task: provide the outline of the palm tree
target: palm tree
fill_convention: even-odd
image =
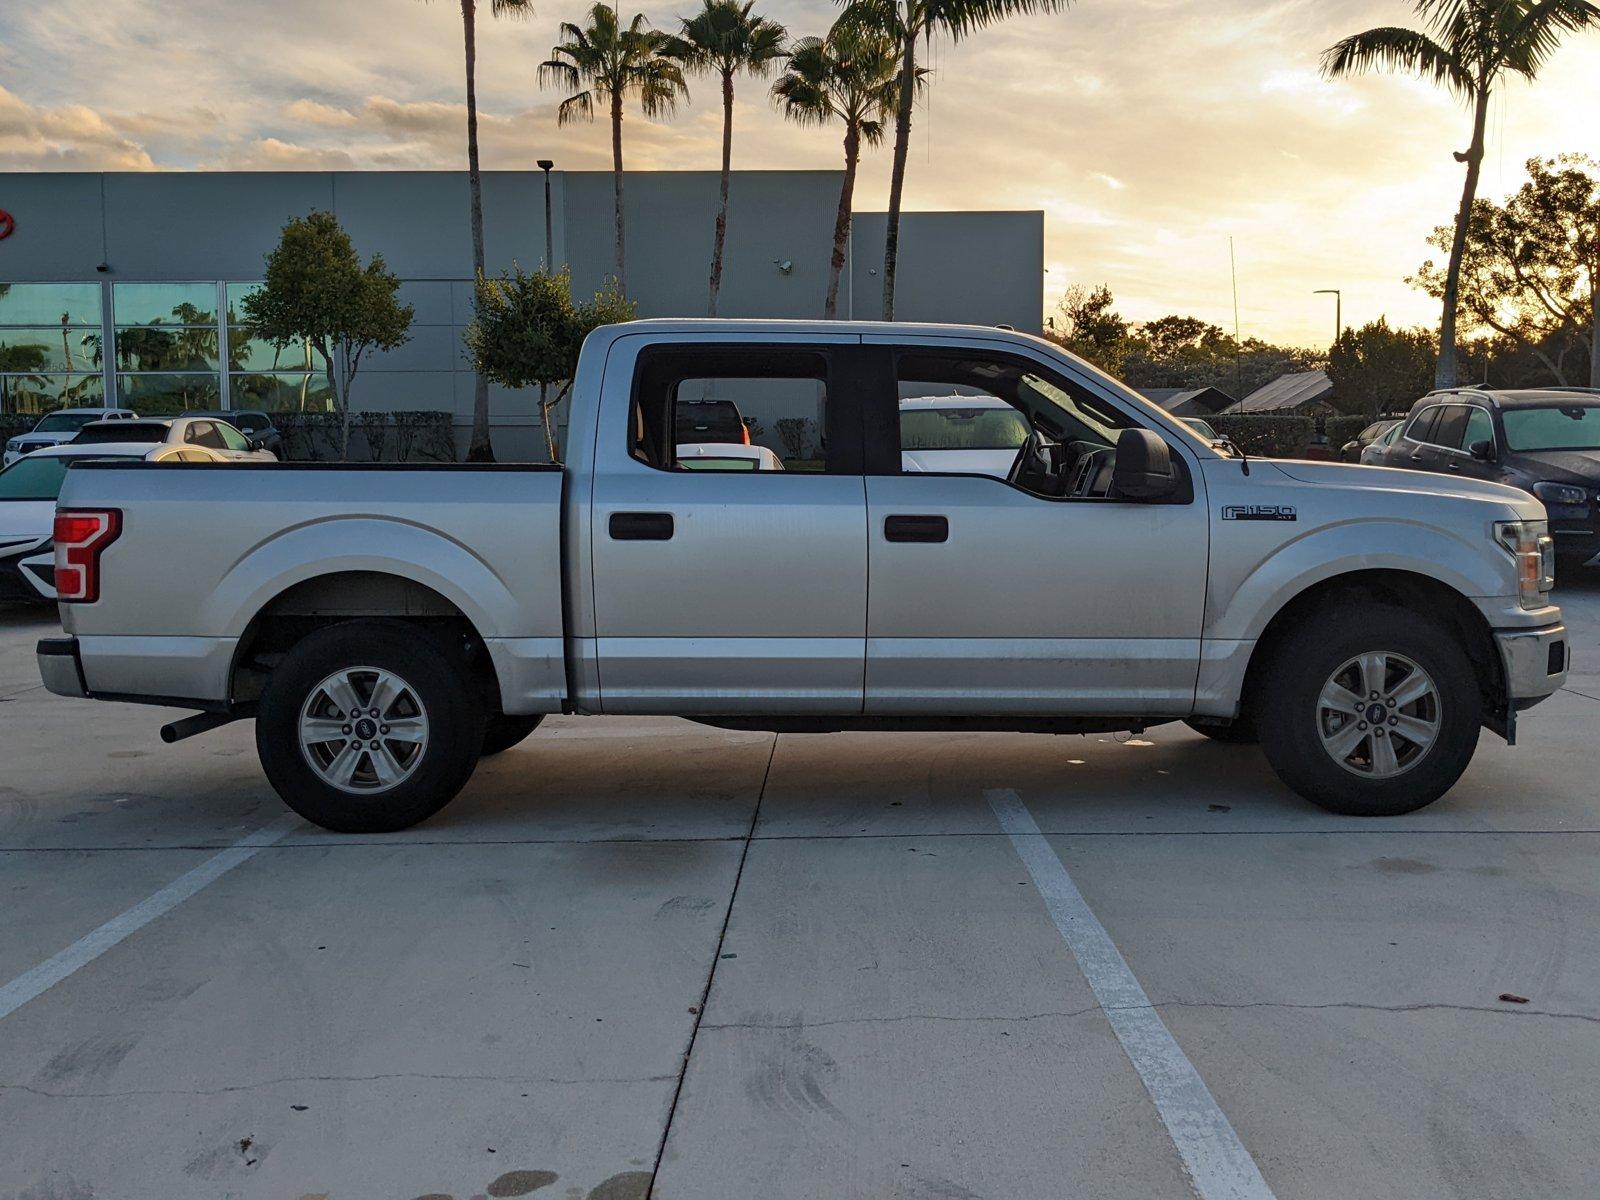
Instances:
[[[894,320],[894,295],[900,218],[913,106],[921,78],[917,66],[918,43],[942,31],[956,40],[1013,15],[1063,11],[1073,0],[854,0],[846,11],[854,20],[865,23],[892,38],[898,47],[899,76],[892,172],[886,230],[883,281],[883,320]]]
[[[1563,34],[1600,23],[1600,9],[1586,0],[1417,0],[1414,7],[1425,30],[1382,26],[1343,39],[1323,53],[1322,70],[1330,79],[1383,68],[1408,72],[1441,85],[1473,109],[1472,138],[1468,149],[1453,156],[1467,167],[1444,286],[1436,387],[1452,387],[1457,381],[1456,325],[1461,267],[1484,151],[1485,127],[1491,93],[1502,80],[1513,73],[1531,81],[1557,47]]]
[[[702,9],[691,17],[680,18],[681,34],[671,39],[666,52],[694,74],[714,74],[720,79],[723,110],[722,148],[719,205],[716,219],[709,289],[708,315],[715,318],[722,275],[729,195],[735,74],[742,72],[764,78],[773,63],[783,56],[787,33],[782,25],[752,12],[754,0],[703,0]]]
[[[786,72],[773,84],[772,93],[787,118],[803,125],[824,125],[836,118],[844,123],[845,170],[837,214],[824,311],[825,319],[836,318],[839,286],[851,224],[853,194],[862,143],[877,145],[885,133],[887,115],[894,109],[899,69],[895,43],[882,33],[857,23],[847,12],[823,38],[804,38],[793,47]]]
[[[625,29],[619,27],[617,11],[601,2],[591,7],[587,28],[566,21],[559,27],[563,41],[551,49],[552,57],[537,68],[540,85],[555,83],[575,91],[562,101],[558,109],[558,125],[581,119],[592,120],[596,103],[608,104],[612,129],[615,218],[615,277],[618,290],[625,292],[625,251],[622,128],[624,100],[637,98],[642,112],[649,117],[671,113],[687,91],[679,65],[665,54],[669,36],[651,29],[642,14],[636,14]]]
[[[467,121],[467,138],[471,231],[475,282],[482,279],[485,271],[485,260],[476,89],[476,12],[479,0],[460,0],[464,37]],[[479,372],[475,378],[473,425],[467,460],[473,462],[494,461],[489,429],[487,379]],[[527,17],[533,12],[532,0],[488,0],[491,16]]]

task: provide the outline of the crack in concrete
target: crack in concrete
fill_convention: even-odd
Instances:
[[[1150,1006],[1157,1009],[1176,1008],[1237,1009],[1270,1008],[1305,1010],[1345,1009],[1394,1013],[1404,1013],[1440,1010],[1527,1018],[1536,1017],[1600,1024],[1600,1016],[1581,1013],[1534,1009],[1519,1005],[1470,1005],[1436,1002],[1390,1005],[1348,1001],[1337,1001],[1317,1004],[1267,1001],[1247,1002],[1214,1002],[1175,1000],[1158,1002]]]
[[[162,1089],[143,1089],[97,1092],[75,1091],[57,1091],[19,1083],[0,1083],[0,1092],[15,1091],[52,1099],[120,1099],[147,1096],[212,1096],[251,1091],[280,1085],[334,1083],[361,1083],[409,1080],[524,1085],[566,1085],[667,1083],[677,1080],[677,1073],[637,1077],[599,1077],[577,1078],[400,1072],[374,1075],[313,1075],[280,1077],[214,1088]]]

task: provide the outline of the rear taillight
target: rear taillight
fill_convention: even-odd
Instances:
[[[747,425],[741,424],[742,444],[747,445],[752,445],[752,440],[750,431]]]
[[[55,550],[54,579],[58,601],[92,603],[98,599],[100,588],[100,557],[105,548],[115,541],[121,531],[121,511],[112,509],[98,510],[67,509],[58,511],[55,517],[53,536]]]

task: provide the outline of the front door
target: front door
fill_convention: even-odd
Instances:
[[[1018,713],[1184,714],[1192,708],[1200,655],[1209,531],[1202,481],[1182,440],[1164,432],[1176,458],[1184,458],[1189,497],[1179,502],[1146,503],[1108,495],[1112,447],[1121,428],[1143,423],[1132,406],[1121,407],[1104,385],[1076,375],[1069,364],[1039,361],[977,339],[953,349],[947,341],[883,338],[884,351],[893,355],[894,411],[884,420],[868,419],[867,520],[870,564],[866,696],[867,713],[993,714]],[[897,430],[899,435],[888,453],[873,441]]]
[[[720,341],[656,339],[638,351],[619,341],[606,367],[604,412],[628,417],[600,423],[591,513],[595,647],[602,710],[608,713],[787,714],[857,714],[862,708],[866,621],[867,541],[860,435],[859,339],[853,336],[799,341],[741,338]]]

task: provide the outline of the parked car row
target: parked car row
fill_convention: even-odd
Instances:
[[[1416,402],[1407,416],[1386,429],[1361,452],[1362,463],[1438,473],[1507,484],[1534,495],[1546,506],[1557,559],[1569,565],[1600,565],[1600,394],[1584,389],[1561,388],[1510,390],[1469,387],[1435,391]]]
[[[0,600],[55,601],[53,525],[57,498],[69,468],[76,463],[118,461],[221,464],[277,461],[275,450],[281,443],[273,430],[271,440],[261,429],[271,430],[271,420],[263,413],[194,411],[175,418],[145,418],[127,409],[65,409],[46,414],[32,432],[7,442],[4,468],[0,470]],[[239,426],[248,424],[258,431],[248,436]]]

